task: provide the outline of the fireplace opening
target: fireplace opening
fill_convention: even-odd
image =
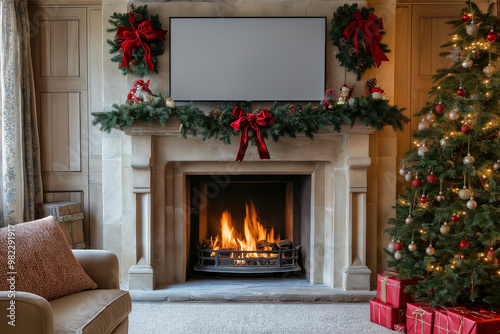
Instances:
[[[309,243],[308,237],[310,192],[310,175],[192,175],[187,177],[190,205],[190,254],[187,271],[189,276],[197,276],[215,273],[226,274],[252,275],[256,274],[305,273],[305,248]]]

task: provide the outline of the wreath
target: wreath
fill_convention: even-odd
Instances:
[[[145,74],[157,73],[157,56],[163,54],[165,37],[167,31],[161,29],[161,24],[157,15],[148,15],[147,5],[135,7],[133,4],[129,13],[113,13],[108,22],[114,27],[107,30],[109,32],[116,32],[114,40],[106,40],[110,46],[110,54],[119,53],[110,59],[114,62],[117,62],[124,75],[132,73],[142,78]]]
[[[374,66],[379,67],[382,61],[389,61],[385,54],[390,52],[386,45],[380,42],[384,34],[382,19],[374,15],[374,9],[363,7],[360,10],[357,3],[351,5],[346,4],[338,8],[334,14],[331,23],[330,35],[334,45],[338,47],[339,51],[335,56],[346,69],[357,74],[357,80],[359,80],[366,70]]]

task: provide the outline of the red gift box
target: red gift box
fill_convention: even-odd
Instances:
[[[376,299],[370,300],[370,320],[373,322],[386,327],[392,330],[396,324],[404,320],[404,311],[397,308],[393,306]]]
[[[442,308],[444,309],[435,309],[434,323],[433,330],[432,334],[450,334],[448,323],[448,317],[446,311],[446,309]]]
[[[407,333],[406,327],[406,323],[403,322],[403,323],[396,324],[394,327],[394,331],[395,330],[400,333]]]
[[[417,284],[416,283],[421,279],[417,277],[405,279],[398,279],[397,277],[398,273],[393,271],[384,271],[386,272],[377,275],[377,299],[384,302],[394,306],[398,308],[405,308],[407,303],[412,301],[411,294],[403,292],[406,286]]]
[[[406,320],[406,325],[408,334],[432,334],[434,322],[434,309],[430,307],[425,303],[407,303]]]
[[[448,324],[450,333],[465,334],[497,334],[500,330],[500,315],[494,312],[484,310],[476,311],[472,311],[462,308],[448,308],[447,310]]]

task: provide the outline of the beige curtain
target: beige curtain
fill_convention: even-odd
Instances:
[[[31,64],[29,26],[27,7],[28,0],[0,0],[0,36],[1,40],[0,59],[0,137],[1,141],[0,154],[0,227],[21,222],[35,219],[36,205],[42,202],[43,195],[42,190],[39,143],[37,129],[33,75]]]

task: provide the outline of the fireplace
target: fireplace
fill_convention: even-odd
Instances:
[[[308,244],[308,224],[310,196],[310,175],[195,175],[186,177],[190,192],[190,260],[187,268],[200,272],[255,274],[292,272],[301,271],[301,244]]]

